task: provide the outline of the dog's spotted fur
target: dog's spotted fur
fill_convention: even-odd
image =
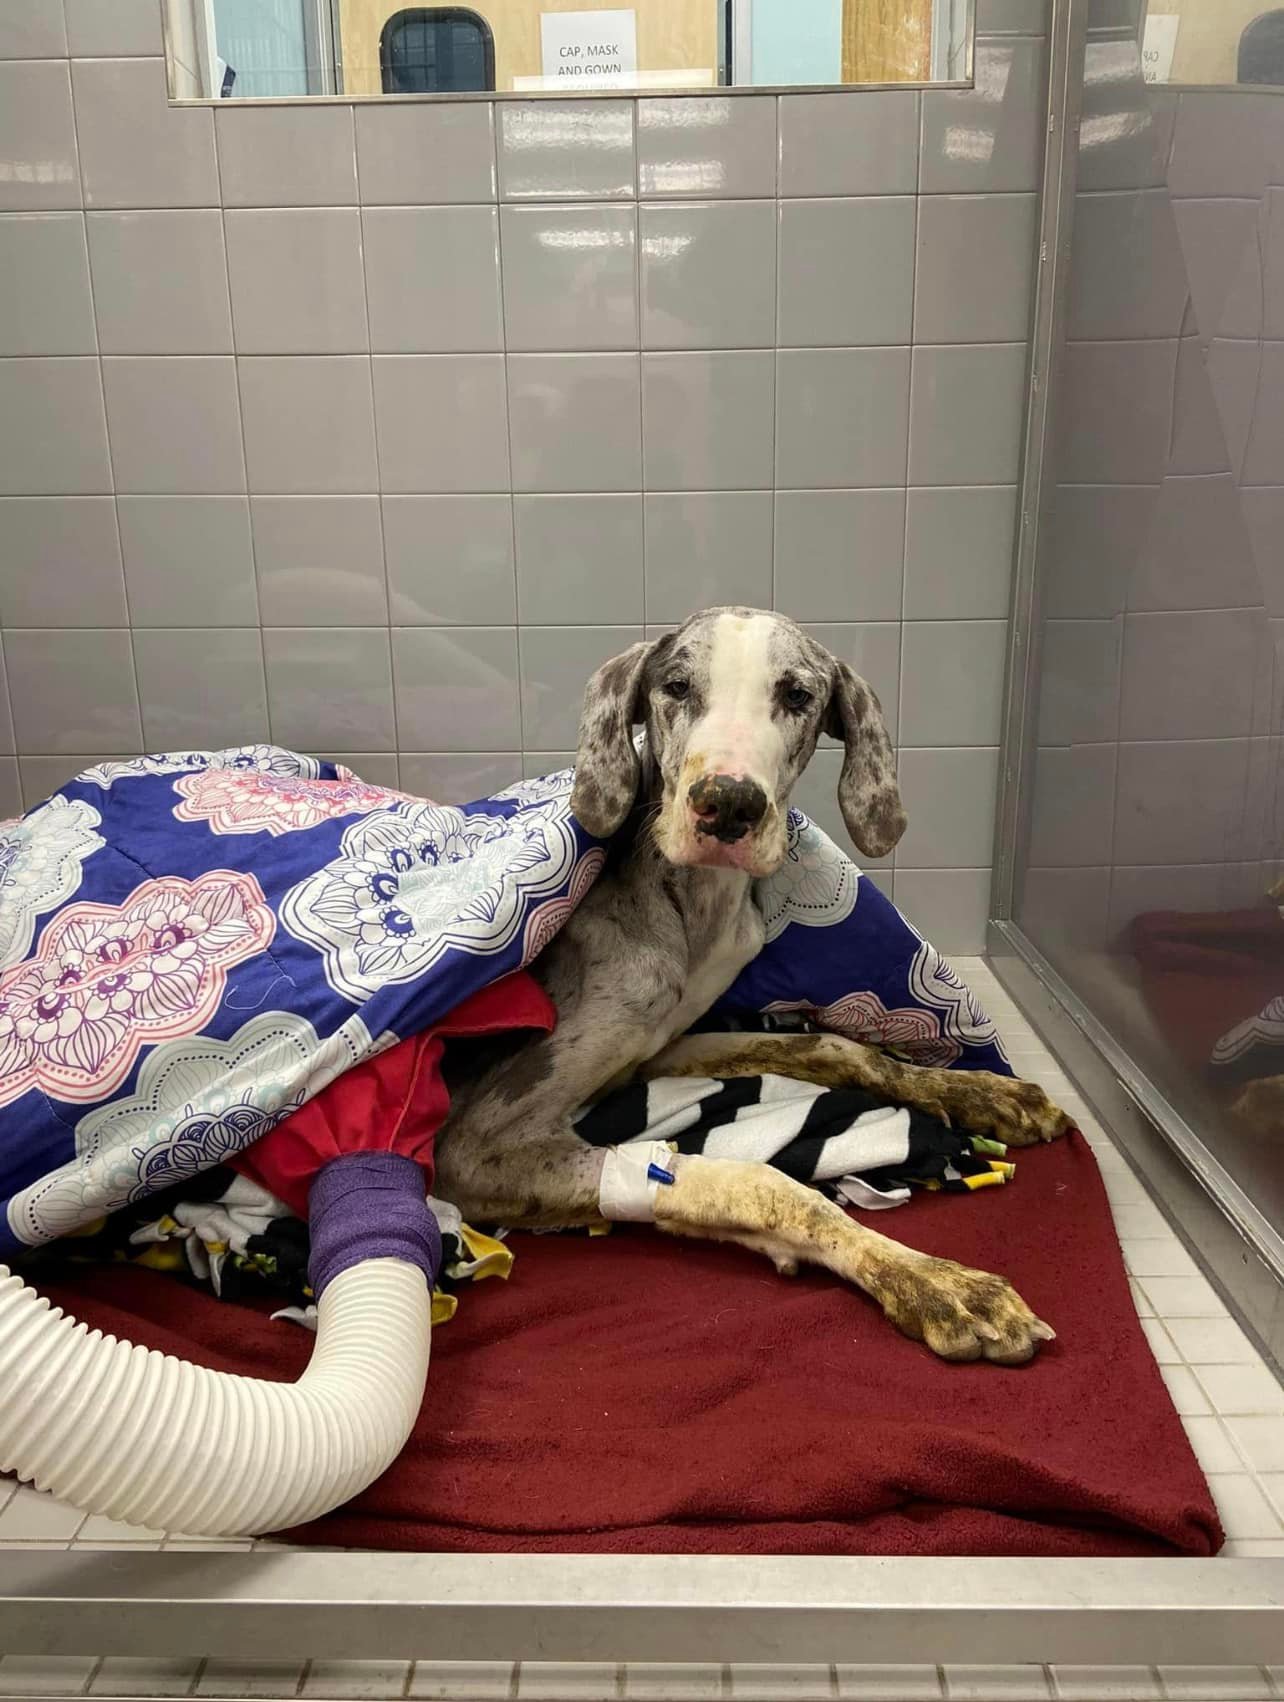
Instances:
[[[438,1140],[438,1191],[472,1221],[538,1227],[597,1223],[602,1153],[579,1141],[570,1119],[577,1108],[631,1075],[775,1073],[828,1085],[863,1085],[973,1130],[1019,1144],[1055,1137],[1068,1123],[1037,1086],[988,1075],[915,1068],[838,1036],[683,1036],[761,949],[764,926],[751,898],[751,878],[780,865],[790,791],[825,730],[845,742],[838,798],[852,838],[870,856],[891,850],[905,826],[888,737],[873,689],[792,622],[758,610],[711,610],[651,644],[638,644],[600,668],[586,691],[572,805],[585,827],[612,842],[608,869],[534,967],[559,1010],[557,1031],[473,1064],[453,1085],[452,1112]],[[821,1265],[868,1293],[897,1327],[945,1358],[1022,1363],[1052,1334],[1003,1279],[913,1252],[861,1226],[825,1197],[763,1165],[688,1157],[675,1160],[675,1184],[657,1190],[657,1225],[673,1235],[732,1240],[765,1254],[785,1273],[806,1262]],[[752,830],[714,835],[705,802],[723,783],[766,800]],[[642,757],[632,742],[638,724],[648,731]]]

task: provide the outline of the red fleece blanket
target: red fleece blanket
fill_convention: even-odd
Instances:
[[[449,1110],[449,1095],[441,1067],[445,1040],[526,1030],[551,1032],[556,1024],[556,1008],[532,976],[517,970],[473,994],[431,1028],[404,1039],[347,1070],[263,1137],[229,1158],[228,1163],[289,1206],[296,1216],[307,1219],[310,1183],[328,1161],[352,1151],[392,1150],[420,1163],[431,1192],[435,1138]]]
[[[667,1241],[651,1230],[619,1228],[603,1239],[518,1236],[512,1280],[481,1283],[435,1336],[427,1399],[413,1438],[396,1464],[356,1502],[292,1535],[302,1543],[444,1551],[1114,1555],[1210,1554],[1222,1540],[1210,1495],[1135,1317],[1106,1199],[1090,1149],[1078,1136],[1021,1158],[1018,1184],[971,1197],[923,1196],[878,1223],[912,1246],[1005,1272],[1060,1336],[1031,1367],[946,1366],[893,1331],[866,1300],[821,1273],[784,1281],[759,1258],[735,1248]],[[313,1345],[305,1332],[133,1266],[83,1270],[44,1291],[94,1326],[224,1370],[276,1378],[297,1377]]]

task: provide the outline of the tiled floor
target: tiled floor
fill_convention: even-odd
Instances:
[[[440,1702],[608,1702],[636,1698],[656,1702],[813,1702],[814,1698],[901,1702],[1008,1702],[1060,1698],[1067,1702],[1131,1702],[1135,1699],[1235,1702],[1284,1697],[1284,1668],[864,1667],[812,1668],[504,1665],[379,1662],[246,1665],[235,1661],[51,1660],[0,1658],[0,1697],[193,1695],[199,1697],[438,1698]],[[1015,1070],[1045,1087],[1076,1118],[1096,1153],[1112,1203],[1139,1315],[1220,1510],[1228,1537],[1226,1557],[1284,1556],[1284,1390],[1231,1317],[1054,1059],[981,960],[962,960],[956,965],[1000,1025]],[[218,1543],[86,1517],[34,1491],[0,1480],[0,1549],[247,1549],[278,1544]]]

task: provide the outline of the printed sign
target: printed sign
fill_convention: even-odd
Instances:
[[[1178,15],[1159,14],[1147,16],[1142,51],[1144,79],[1146,83],[1167,83],[1170,79],[1181,19]]]
[[[580,83],[600,86],[637,81],[636,12],[632,9],[541,13],[543,88],[557,88]]]

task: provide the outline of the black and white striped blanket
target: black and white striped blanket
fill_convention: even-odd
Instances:
[[[776,1076],[749,1076],[729,1079],[667,1078],[625,1086],[579,1114],[576,1132],[593,1146],[615,1146],[641,1140],[670,1142],[678,1152],[767,1163],[802,1182],[825,1188],[850,1204],[867,1209],[884,1209],[905,1203],[913,1186],[962,1190],[1001,1184],[1013,1173],[1001,1146],[964,1134],[923,1113],[891,1104],[857,1088],[828,1089]]]

